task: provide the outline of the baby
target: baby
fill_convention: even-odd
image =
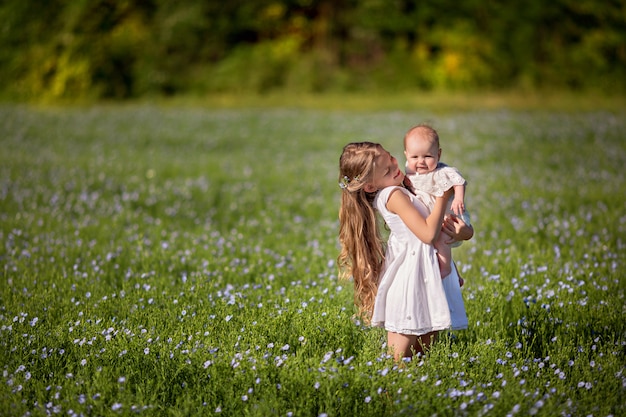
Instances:
[[[446,165],[440,162],[441,152],[438,135],[436,131],[427,125],[421,124],[410,129],[404,137],[404,152],[406,159],[406,174],[417,193],[427,194],[424,202],[432,209],[436,196],[440,196],[450,188],[454,188],[454,196],[450,204],[450,211],[462,219],[470,227],[469,216],[466,212],[464,202],[466,182],[457,169]],[[437,250],[442,279],[446,277],[452,272],[452,246],[459,246],[460,242],[451,245],[446,243],[448,236],[441,232],[437,241],[434,246]],[[459,282],[462,286],[462,277]]]

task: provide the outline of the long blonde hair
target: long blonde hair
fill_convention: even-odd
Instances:
[[[343,149],[339,164],[339,184],[342,188],[341,203],[339,213],[339,239],[341,246],[341,251],[338,257],[338,265],[340,269],[340,278],[353,278],[354,284],[354,300],[361,316],[367,323],[371,319],[378,283],[384,260],[384,246],[378,226],[377,213],[373,206],[375,193],[367,193],[364,188],[366,184],[372,181],[375,165],[375,158],[385,150],[378,144],[367,142],[347,144]]]

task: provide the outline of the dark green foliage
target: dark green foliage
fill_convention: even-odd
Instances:
[[[562,0],[554,2],[512,0],[484,2],[479,0],[422,2],[414,0],[340,0],[180,1],[133,1],[97,0],[71,1],[6,0],[0,6],[0,94],[11,97],[50,100],[69,98],[125,98],[151,95],[200,94],[219,92],[263,93],[278,90],[307,92],[422,89],[464,91],[482,89],[590,90],[623,94],[626,86],[626,36],[625,7],[622,1]]]

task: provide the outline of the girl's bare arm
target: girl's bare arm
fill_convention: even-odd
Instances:
[[[398,215],[412,232],[421,240],[425,243],[429,244],[433,244],[437,237],[441,227],[446,207],[445,203],[453,191],[451,190],[447,191],[444,196],[436,199],[434,206],[429,216],[424,218],[413,205],[407,195],[402,192],[397,192],[400,190],[396,190],[391,193],[386,206],[392,212]]]

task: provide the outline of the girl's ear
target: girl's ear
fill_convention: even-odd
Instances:
[[[373,184],[369,183],[368,183],[364,185],[363,189],[368,193],[372,193],[377,191],[377,189]]]

